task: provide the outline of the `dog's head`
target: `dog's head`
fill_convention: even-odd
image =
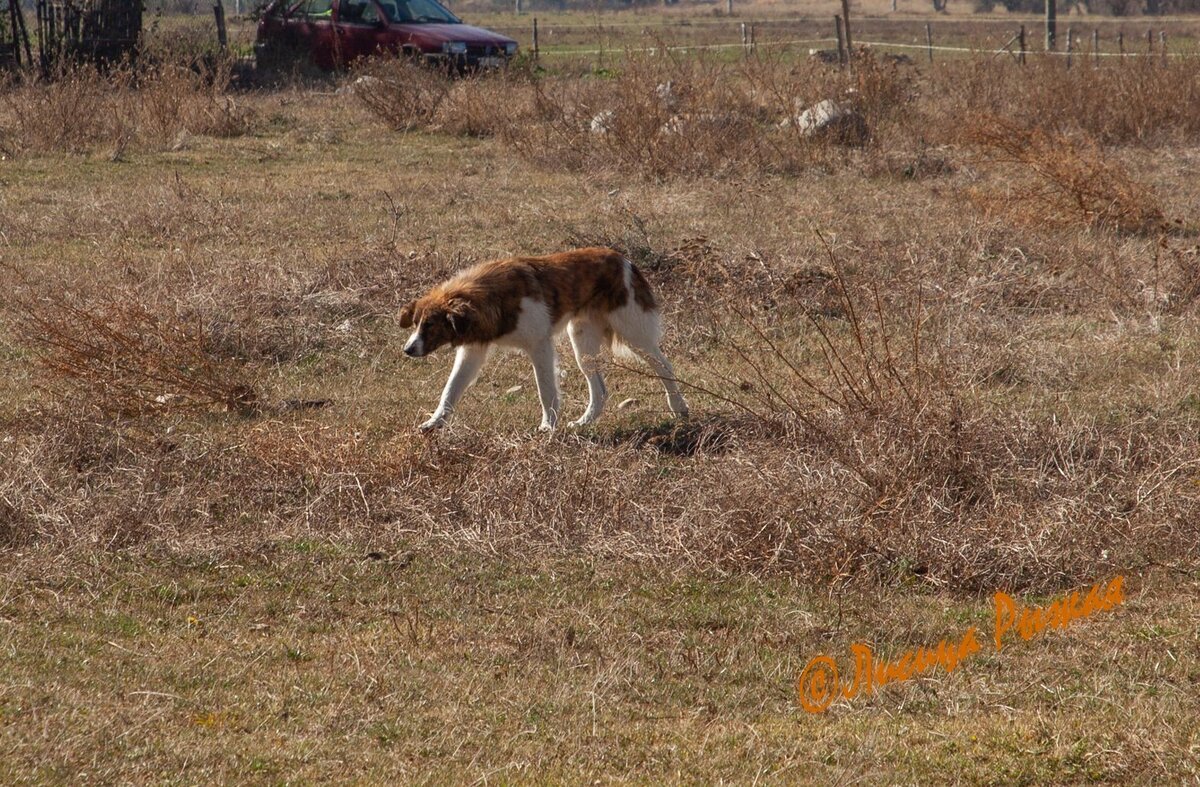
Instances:
[[[428,296],[404,305],[398,317],[401,328],[415,328],[404,347],[404,353],[411,357],[421,357],[433,352],[443,345],[456,346],[463,343],[471,321],[469,302],[462,298],[445,298]]]

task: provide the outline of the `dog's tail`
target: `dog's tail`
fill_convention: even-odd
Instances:
[[[649,283],[642,272],[627,258],[623,260],[626,267],[626,285],[635,303],[645,311],[657,311],[658,304]]]
[[[638,350],[649,345],[657,347],[663,337],[663,328],[658,303],[645,276],[629,259],[623,259],[625,268],[624,277],[628,300],[618,313],[611,315],[610,324],[606,334],[610,348],[615,356],[633,359],[639,358]]]

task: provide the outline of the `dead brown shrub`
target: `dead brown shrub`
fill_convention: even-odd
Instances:
[[[535,78],[523,71],[451,80],[440,72],[406,60],[378,61],[365,67],[353,90],[373,113],[396,130],[429,129],[470,136],[495,136],[523,157],[559,169],[579,170],[600,167],[660,179],[677,175],[729,176],[741,173],[792,172],[822,158],[838,139],[809,140],[783,119],[792,118],[810,104],[832,96],[864,115],[869,123],[891,123],[911,94],[908,78],[864,55],[862,66],[853,78],[840,71],[807,64],[792,66],[781,60],[756,58],[740,63],[665,53],[654,55],[630,54],[612,78],[582,78],[568,74]]]
[[[234,366],[215,360],[205,348],[207,340],[201,328],[153,311],[127,297],[96,305],[75,304],[59,294],[26,298],[18,307],[13,326],[17,336],[39,353],[39,361],[45,373],[43,387],[52,390],[54,400],[69,402],[89,410],[96,409],[108,416],[131,417],[169,411],[218,408],[252,413],[258,405],[257,395]]]
[[[822,451],[860,480],[865,516],[874,516],[908,500],[934,495],[946,506],[975,505],[985,493],[979,482],[985,474],[976,461],[982,454],[973,447],[983,440],[965,402],[969,388],[964,370],[949,357],[936,338],[943,320],[929,312],[920,291],[908,298],[907,316],[901,303],[885,303],[878,282],[848,275],[827,246],[830,265],[825,284],[837,308],[803,313],[817,349],[796,358],[758,318],[736,307],[730,307],[736,321],[715,317],[714,323],[724,326],[722,343],[734,353],[736,375],[710,369],[720,388],[705,392],[763,421],[781,420],[794,426],[791,437],[808,450]]]
[[[359,70],[359,75],[351,86],[355,96],[373,113],[395,130],[408,131],[430,128],[441,106],[449,96],[454,85],[447,74],[409,58],[396,58],[381,58],[370,61]]]
[[[0,93],[0,148],[12,154],[89,153],[108,145],[114,158],[119,158],[131,144],[159,148],[170,144],[183,133],[223,137],[238,136],[248,132],[254,123],[253,113],[236,103],[229,91],[232,74],[232,61],[223,58],[210,65],[165,62],[138,68],[123,66],[104,72],[85,65],[62,66],[49,80],[20,83]]]
[[[1097,68],[1064,69],[1059,59],[1034,60],[1024,67],[988,58],[933,70],[923,89],[922,113],[935,119],[927,128],[932,135],[954,139],[965,117],[977,114],[1002,116],[1015,123],[1054,132],[1080,131],[1102,144],[1137,142],[1160,143],[1182,139],[1195,139],[1200,132],[1200,58],[1175,58],[1165,65],[1155,58],[1133,57],[1126,60],[1110,58]]]
[[[237,137],[249,132],[254,122],[253,112],[238,103],[230,92],[234,62],[228,58],[220,58],[189,67],[177,63],[165,62],[148,71],[137,74],[137,92],[125,94],[126,101],[135,104],[138,134],[143,143],[170,144],[182,133],[218,137]]]
[[[447,97],[439,106],[430,124],[435,129],[458,136],[482,138],[494,136],[509,123],[511,113],[520,111],[515,104],[529,100],[529,90],[520,73],[489,74],[485,73],[468,76],[455,80]]]
[[[1200,504],[1184,473],[1194,462],[1195,439],[1155,423],[1103,424],[1092,419],[992,412],[979,395],[979,372],[995,359],[989,352],[966,356],[947,340],[951,317],[916,293],[892,293],[865,276],[848,273],[831,257],[830,275],[840,303],[837,316],[807,315],[809,337],[798,337],[768,312],[712,313],[720,344],[732,358],[694,371],[686,382],[695,398],[760,424],[760,434],[732,453],[757,455],[754,472],[721,481],[706,477],[700,509],[711,507],[724,515],[708,522],[712,559],[724,566],[819,568],[823,576],[870,576],[886,582],[917,576],[937,584],[977,590],[1010,583],[1025,585],[1115,559],[1135,563],[1164,558],[1163,544],[1183,544],[1196,527],[1182,524]],[[1076,531],[1083,520],[1108,524],[1082,542]],[[719,501],[714,499],[723,483],[738,491]]]
[[[95,69],[80,69],[62,74],[60,78],[45,83],[18,84],[0,94],[7,117],[0,119],[0,147],[13,155],[23,152],[48,152],[81,153],[89,151],[99,142],[109,142],[124,138],[130,133],[127,117],[113,111],[109,93],[111,84]]]
[[[1164,216],[1159,200],[1151,188],[1137,181],[1118,163],[1106,155],[1093,140],[1029,127],[997,117],[982,117],[969,123],[964,134],[980,153],[982,159],[1009,177],[1003,179],[1003,190],[976,191],[973,196],[986,208],[999,208],[1029,223],[1051,222],[1099,227],[1127,233],[1145,233],[1161,228]]]
[[[562,168],[602,168],[660,179],[679,175],[725,177],[739,174],[796,171],[820,156],[826,145],[803,139],[793,128],[780,125],[803,101],[795,88],[802,80],[778,62],[755,61],[739,64],[701,58],[681,58],[668,52],[658,55],[629,55],[614,78],[593,81],[568,78],[544,79],[536,83],[524,114],[502,130],[501,139],[525,158]]]

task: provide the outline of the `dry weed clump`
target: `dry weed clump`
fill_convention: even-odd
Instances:
[[[839,142],[837,135],[812,140],[798,131],[793,120],[808,106],[828,97],[856,110],[870,124],[893,124],[911,97],[910,78],[865,54],[855,75],[807,63],[797,66],[778,59],[753,59],[740,63],[665,54],[628,56],[612,78],[565,75],[537,77],[521,72],[453,80],[438,71],[404,60],[374,62],[354,84],[354,91],[375,115],[397,130],[429,129],[470,136],[495,136],[524,158],[558,169],[578,170],[599,167],[661,179],[677,175],[719,177],[741,173],[793,172],[825,157]]]
[[[1002,185],[989,191],[975,192],[975,198],[986,207],[998,207],[1032,224],[1050,222],[1098,227],[1128,233],[1152,232],[1163,227],[1164,215],[1159,200],[1151,188],[1135,180],[1118,162],[1107,156],[1093,140],[1023,125],[997,117],[981,117],[969,123],[963,135],[979,152],[982,159],[994,167]]]
[[[425,129],[470,136],[494,136],[525,159],[550,168],[576,171],[603,168],[660,180],[668,177],[784,173],[862,160],[869,172],[913,178],[952,172],[956,164],[945,152],[965,139],[973,118],[988,117],[1046,134],[1051,148],[1068,138],[1094,140],[1096,145],[1193,139],[1200,133],[1200,71],[1195,60],[1183,57],[1165,66],[1145,57],[1072,71],[1039,60],[1023,68],[993,59],[945,63],[925,73],[877,58],[867,49],[857,54],[853,72],[767,55],[729,61],[662,51],[655,54],[628,53],[615,73],[535,75],[523,71],[457,80],[407,60],[373,62],[355,85],[355,92],[376,115],[399,131]],[[795,121],[803,109],[828,98],[861,116],[872,140],[867,157],[846,157],[836,134],[814,139],[800,132]],[[1088,173],[1112,175],[1084,160],[1092,150],[1090,142],[1064,148]]]
[[[707,519],[709,559],[731,570],[785,566],[826,576],[869,577],[888,582],[903,574],[954,588],[982,590],[997,583],[1047,587],[1075,573],[1080,565],[1127,565],[1169,559],[1168,543],[1178,548],[1196,536],[1200,495],[1194,487],[1196,439],[1160,422],[1103,423],[1092,418],[993,411],[978,388],[981,370],[994,362],[991,353],[960,354],[945,342],[948,316],[923,310],[921,297],[908,298],[910,314],[881,298],[877,286],[844,274],[835,261],[833,269],[841,304],[839,317],[808,316],[811,334],[800,341],[759,318],[740,312],[724,323],[719,343],[734,359],[692,373],[693,397],[732,409],[766,427],[732,453],[737,457],[754,456],[755,472],[719,481],[706,479],[702,505],[725,515]],[[724,482],[737,492],[718,502],[711,498]],[[1083,522],[1096,523],[1081,540]],[[752,508],[731,498],[756,501]]]
[[[899,303],[885,303],[878,282],[850,279],[830,251],[831,287],[838,303],[825,314],[807,310],[803,316],[815,345],[803,358],[788,350],[783,339],[753,316],[733,307],[736,322],[716,321],[726,326],[720,342],[736,357],[729,371],[708,370],[719,386],[706,392],[763,421],[777,420],[793,425],[792,438],[807,450],[820,451],[858,479],[866,516],[873,516],[913,496],[934,495],[947,507],[977,503],[986,492],[979,482],[986,475],[979,446],[987,440],[978,430],[983,421],[970,415],[968,376],[936,339],[943,320],[929,313],[920,291],[911,297],[908,316]]]
[[[136,104],[137,136],[145,143],[163,145],[173,142],[182,132],[198,135],[218,137],[236,137],[247,133],[253,128],[254,118],[252,111],[239,104],[231,93],[233,62],[227,58],[205,60],[197,67],[168,61],[136,75],[136,92],[126,94],[125,99]]]
[[[408,58],[372,59],[359,69],[359,75],[350,87],[354,94],[369,110],[395,130],[403,132],[431,128],[442,104],[450,94],[454,85],[450,77],[445,73]]]
[[[780,62],[752,61],[740,64],[697,58],[681,58],[668,54],[627,57],[615,77],[602,80],[565,77],[535,81],[532,100],[524,103],[526,112],[501,129],[500,138],[525,159],[566,169],[604,168],[659,179],[680,175],[722,177],[748,173],[793,172],[821,158],[828,144],[803,138],[787,120],[799,112],[812,94],[814,101],[832,94],[840,98],[846,88],[834,74],[822,72],[816,84],[828,87],[828,92],[807,82]],[[805,67],[803,74],[817,73]]]
[[[109,143],[126,139],[129,133],[123,114],[115,113],[107,94],[111,84],[95,69],[77,69],[62,78],[39,84],[14,84],[0,91],[0,98],[6,117],[0,116],[0,149],[12,155],[22,152],[50,152],[81,153],[89,151],[100,141]]]
[[[923,114],[935,119],[928,127],[952,138],[965,118],[978,114],[999,115],[1024,126],[1042,128],[1052,132],[1081,132],[1105,145],[1135,142],[1158,144],[1196,139],[1200,134],[1200,58],[1174,58],[1166,65],[1154,58],[1132,57],[1127,60],[1110,58],[1097,68],[1064,69],[1059,59],[1034,60],[1024,67],[988,59],[941,67],[932,71],[921,102]]]
[[[203,279],[178,296],[176,308],[183,317],[203,327],[206,351],[221,359],[239,362],[293,362],[323,353],[354,349],[360,351],[386,341],[371,326],[395,311],[408,293],[417,288],[414,270],[421,272],[421,282],[432,284],[440,272],[461,266],[461,261],[445,262],[437,254],[426,260],[415,254],[400,262],[392,249],[348,247],[326,259],[308,260],[298,266],[294,257],[240,265],[218,264],[206,270]],[[173,280],[187,282],[187,271],[170,271]]]
[[[163,62],[143,67],[122,66],[105,72],[83,65],[65,65],[48,80],[15,84],[0,92],[0,149],[12,154],[89,153],[106,146],[117,159],[133,144],[156,148],[168,146],[184,134],[230,137],[247,133],[253,125],[253,113],[236,102],[230,93],[232,62],[226,59],[197,67],[190,63]]]
[[[498,74],[489,73],[455,76],[435,67],[407,58],[378,58],[369,61],[358,69],[356,78],[348,88],[374,114],[393,129],[402,132],[426,130],[471,137],[491,137],[498,133],[521,103],[529,98],[528,81],[518,68]]]
[[[444,101],[440,105],[433,119],[433,127],[441,131],[459,136],[482,138],[494,136],[508,125],[510,113],[519,112],[520,103],[529,101],[530,96],[528,82],[523,73],[515,70],[501,74],[479,74],[456,79]]]
[[[218,408],[251,413],[258,407],[257,395],[237,369],[214,358],[206,349],[207,340],[200,327],[151,310],[140,303],[127,299],[114,299],[99,306],[77,305],[62,295],[31,297],[19,304],[13,322],[16,335],[35,350],[46,374],[44,386],[55,393],[55,397],[90,411],[97,408],[104,415],[131,418],[154,412]]]

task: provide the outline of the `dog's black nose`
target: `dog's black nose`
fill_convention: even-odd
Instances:
[[[403,351],[407,356],[412,357],[417,357],[416,347],[406,347]]]

